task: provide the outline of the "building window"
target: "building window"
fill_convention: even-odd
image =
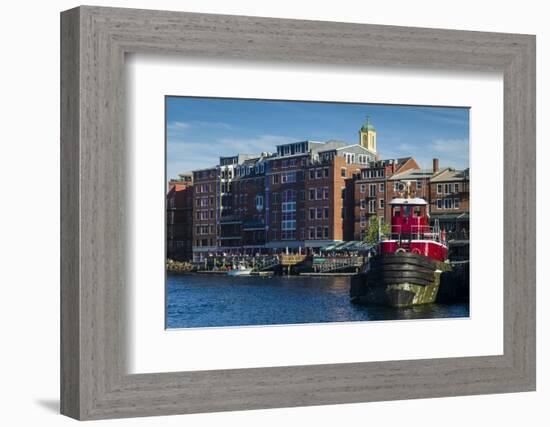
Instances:
[[[327,239],[329,238],[329,228],[330,227],[326,226],[324,228],[324,238]]]
[[[323,227],[319,226],[316,229],[316,238],[318,239],[322,239],[323,233],[322,235],[323,231]]]
[[[315,174],[314,169],[310,169],[309,172],[309,179],[312,180],[313,180],[315,175],[313,174]]]
[[[385,200],[382,198],[380,198],[379,201],[379,209],[384,209],[385,205]]]
[[[422,189],[422,180],[417,180],[416,183],[416,189]]]
[[[364,228],[365,226],[366,228],[366,215],[363,213],[361,213],[360,216],[360,227]]]
[[[360,193],[365,193],[366,189],[366,184],[360,184]]]
[[[272,183],[274,184],[278,184],[279,182],[279,176],[278,174],[274,174],[272,177]]]
[[[369,197],[375,197],[376,195],[376,184],[370,184],[369,187]]]
[[[310,220],[314,220],[315,218],[315,208],[310,208],[309,211],[309,218]]]
[[[295,212],[296,210],[296,202],[283,202],[282,205],[281,209],[283,213],[288,212]]]
[[[370,200],[369,201],[369,213],[374,213],[376,209],[376,200],[374,199]]]
[[[459,193],[459,185],[460,184],[456,183],[454,185],[454,191],[455,193]]]
[[[321,209],[320,207],[316,209],[316,219],[320,220],[321,218],[322,220],[322,213],[323,215],[322,207]]]
[[[255,199],[256,207],[257,210],[262,210],[263,208],[263,203],[264,199],[262,195],[257,195]]]
[[[284,220],[286,221],[282,221],[282,230],[295,230],[296,228],[296,221],[294,220]]]
[[[328,207],[324,207],[324,218],[327,219],[329,218],[329,209]]]
[[[459,198],[455,198],[454,201],[454,209],[460,209],[460,200]]]
[[[366,209],[366,201],[365,199],[361,199],[360,202],[360,209]]]
[[[278,202],[278,193],[272,193],[272,200],[273,204],[279,203]]]
[[[442,194],[442,184],[437,184],[437,194]]]
[[[315,188],[310,188],[309,191],[309,200],[314,200],[315,198]]]
[[[316,169],[315,174],[316,172],[316,179],[320,179],[322,178],[323,170],[321,169]]]
[[[327,178],[329,177],[329,168],[324,168],[324,177]]]
[[[444,208],[447,209],[451,209],[452,207],[451,203],[452,199],[448,198],[445,198],[444,201]]]
[[[379,192],[383,193],[385,190],[385,183],[380,183],[379,186]]]
[[[323,190],[323,199],[328,200],[329,198],[329,189],[328,187],[324,187]]]
[[[323,189],[322,187],[318,187],[317,189],[316,187],[316,200],[321,200],[323,196]]]
[[[300,190],[299,195],[299,199],[300,201],[304,201],[305,199],[305,190]]]
[[[436,208],[438,209],[442,209],[442,200],[440,199],[436,199]]]
[[[341,177],[346,177],[346,168],[341,168]]]
[[[309,230],[309,239],[315,239],[315,229],[314,227],[310,227]]]
[[[296,200],[296,191],[291,189],[290,189],[283,191],[283,202],[295,202]]]
[[[281,183],[292,183],[296,182],[296,172],[288,172],[286,173],[282,173],[281,176]]]

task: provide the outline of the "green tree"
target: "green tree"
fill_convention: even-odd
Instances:
[[[391,228],[389,224],[381,224],[381,218],[376,216],[372,216],[369,220],[368,227],[364,236],[363,240],[371,245],[376,244],[379,238],[386,236],[390,234]],[[380,236],[378,235],[380,231]]]

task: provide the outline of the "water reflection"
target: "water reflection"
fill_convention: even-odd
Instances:
[[[380,320],[393,320],[462,317],[469,316],[468,304],[443,305],[434,304],[402,309],[373,306],[369,307],[353,305],[348,301],[349,277],[301,277],[297,276],[283,277],[230,277],[223,275],[179,275],[167,274],[167,328],[174,328],[291,324]]]

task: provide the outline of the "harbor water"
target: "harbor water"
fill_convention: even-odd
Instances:
[[[407,308],[392,308],[376,306],[360,306],[349,303],[349,277],[330,276],[318,277],[290,276],[278,276],[266,277],[252,276],[230,277],[225,275],[179,274],[168,273],[166,285],[166,328],[184,328],[295,324],[337,322],[446,318],[469,317],[469,305],[465,303],[447,305],[443,304],[432,304]]]

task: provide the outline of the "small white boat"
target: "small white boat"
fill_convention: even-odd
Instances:
[[[241,264],[231,270],[229,270],[227,274],[230,276],[246,276],[251,275],[252,271],[252,268],[248,268]]]

